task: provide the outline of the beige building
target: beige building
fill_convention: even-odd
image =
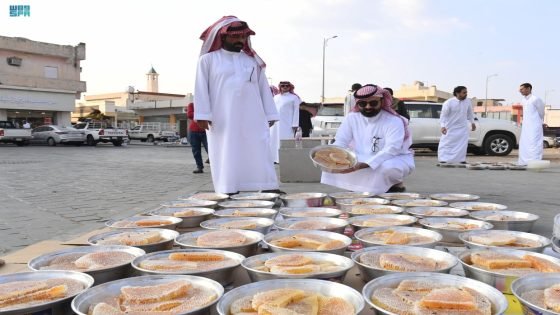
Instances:
[[[159,92],[159,88],[158,79],[159,75],[152,66],[146,75],[146,91],[137,90],[133,87],[129,87],[128,91],[101,94],[91,95],[86,95],[83,101],[77,102],[72,118],[74,120],[87,116],[92,110],[97,109],[101,111],[104,115],[112,117],[120,124],[131,124],[147,122],[158,122],[174,124],[182,123],[186,125],[186,117],[185,108],[193,99],[192,93],[182,94],[163,93]]]
[[[82,92],[86,91],[86,82],[80,80],[81,67],[79,62],[85,59],[85,44],[81,43],[75,46],[54,44],[34,41],[25,38],[0,36],[0,120],[10,120],[20,124],[24,120],[29,121],[33,127],[44,124],[50,124],[69,125],[75,102]]]
[[[453,94],[448,92],[438,90],[435,85],[429,86],[425,86],[423,82],[418,81],[414,81],[412,85],[403,84],[399,89],[394,91],[394,96],[403,100],[428,101],[439,102],[443,102],[448,99],[453,97]]]
[[[560,127],[560,109],[558,108],[553,108],[549,105],[545,107],[545,112],[544,123],[546,124],[550,127]]]

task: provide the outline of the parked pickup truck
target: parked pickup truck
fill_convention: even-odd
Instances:
[[[8,121],[0,121],[0,142],[5,143],[13,143],[17,145],[17,146],[21,146],[28,145],[32,138],[31,129],[15,128],[12,122]]]
[[[484,154],[500,156],[508,155],[514,147],[518,146],[521,129],[515,122],[507,120],[480,118],[475,118],[476,130],[470,132],[469,139],[469,151],[475,154]],[[439,119],[442,107],[442,103],[418,102],[405,102],[406,107],[410,115],[410,128],[413,140],[413,148],[429,148],[436,151],[437,149],[441,135]]]
[[[109,122],[101,121],[95,121],[91,121],[79,122],[74,125],[74,128],[84,131],[86,136],[86,141],[87,145],[92,146],[96,146],[99,142],[106,143],[111,142],[115,146],[120,146],[124,143],[129,141],[128,135],[128,131],[125,129],[117,129],[112,127]]]
[[[139,140],[143,142],[154,142],[154,140],[160,140],[164,142],[167,142],[178,137],[177,134],[169,124],[155,123],[146,123],[137,126],[129,130],[128,133],[130,140]]]

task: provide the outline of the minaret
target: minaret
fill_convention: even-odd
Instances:
[[[150,92],[155,92],[155,93],[159,92],[158,85],[158,77],[159,75],[152,66],[150,70],[146,75],[147,75],[147,91]]]

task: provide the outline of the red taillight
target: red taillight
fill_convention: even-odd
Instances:
[[[4,136],[4,130],[2,129],[0,129],[0,136]]]
[[[104,135],[104,129],[100,129],[98,134],[101,136],[102,135]]]

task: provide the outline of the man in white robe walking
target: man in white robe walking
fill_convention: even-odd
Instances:
[[[545,104],[540,98],[532,94],[532,85],[529,83],[524,83],[520,85],[520,92],[523,97],[522,101],[523,113],[522,127],[519,145],[519,152],[518,165],[527,165],[530,160],[542,160],[543,154],[543,132],[544,110]]]
[[[273,162],[278,163],[279,161],[279,156],[280,140],[293,139],[298,126],[299,126],[299,106],[301,102],[300,98],[294,92],[294,85],[288,81],[281,81],[278,86],[280,93],[274,96],[274,101],[280,116],[280,121],[270,128],[271,140],[271,153],[273,157]]]
[[[367,84],[355,92],[356,104],[352,112],[348,114],[336,133],[334,145],[348,148],[352,142],[358,162],[354,167],[342,174],[322,173],[321,183],[331,185],[340,188],[358,192],[369,192],[375,194],[389,192],[402,192],[406,190],[403,184],[404,178],[410,174],[415,168],[413,152],[409,149],[412,143],[407,120],[399,115],[391,108],[392,98],[389,92],[378,86]]]
[[[466,164],[466,157],[470,130],[475,131],[476,127],[471,100],[467,96],[467,88],[463,86],[456,86],[453,92],[454,97],[444,102],[442,108],[440,116],[441,136],[438,147],[438,161],[441,163],[461,163]]]
[[[351,86],[351,90],[350,90],[345,98],[345,101],[343,111],[344,111],[343,115],[346,116],[351,112],[354,107],[356,100],[355,102],[354,94],[357,90],[361,88],[363,86],[359,83],[355,83]]]
[[[203,43],[197,69],[194,100],[196,105],[194,118],[202,129],[207,130],[209,157],[212,162],[211,171],[215,192],[234,194],[240,191],[269,190],[277,190],[279,186],[270,151],[270,138],[269,129],[279,118],[264,71],[265,64],[251,47],[249,36],[255,34],[246,23],[233,16],[225,16],[205,30],[201,37]]]

